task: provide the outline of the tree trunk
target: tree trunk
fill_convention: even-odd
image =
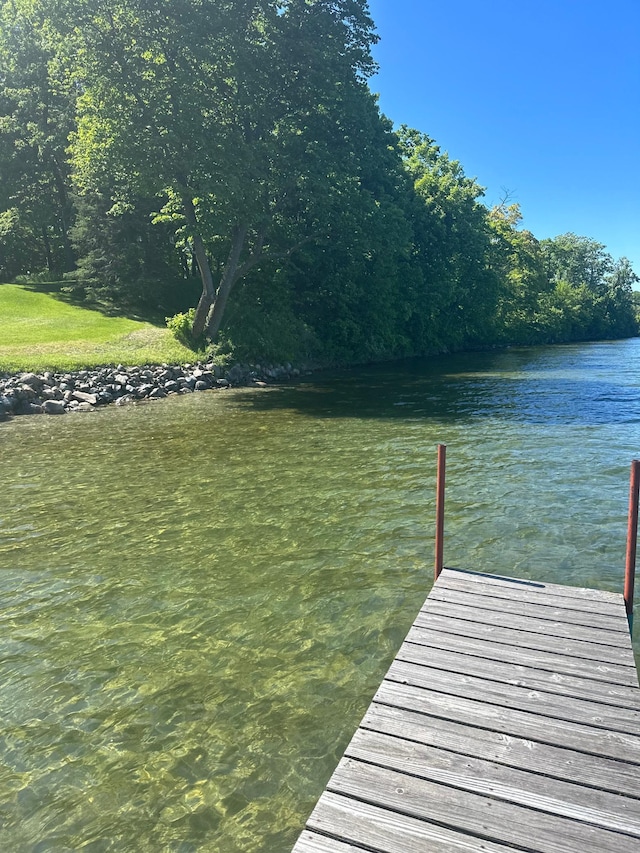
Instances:
[[[47,267],[48,272],[52,274],[54,267],[53,258],[49,238],[46,230],[46,226],[42,224],[41,229],[41,233],[43,241],[43,245],[44,251]]]
[[[56,159],[53,155],[49,157],[51,168],[58,195],[58,202],[61,234],[63,243],[64,257],[64,271],[69,272],[76,268],[75,258],[68,234],[69,228],[68,215],[71,209],[67,189],[64,178]]]
[[[215,297],[212,309],[207,319],[206,328],[207,337],[211,340],[215,340],[219,330],[230,292],[237,279],[237,275],[240,262],[240,257],[246,238],[248,230],[247,224],[239,223],[233,228],[232,244]]]
[[[193,247],[202,282],[202,293],[196,309],[192,332],[194,338],[198,339],[204,332],[208,316],[215,297],[215,291],[211,271],[204,244],[198,228],[197,217],[191,196],[186,191],[182,193],[182,201],[187,222],[192,232]]]

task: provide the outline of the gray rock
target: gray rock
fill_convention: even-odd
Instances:
[[[34,389],[34,390],[39,391],[44,384],[44,379],[34,373],[25,373],[20,376],[20,381],[25,385],[27,385]]]
[[[194,390],[197,391],[202,391],[207,390],[209,389],[209,385],[204,381],[200,379],[198,379],[195,383]]]
[[[245,376],[245,372],[243,368],[239,365],[234,365],[227,373],[227,378],[230,383],[235,384],[239,384],[244,380]]]
[[[94,407],[97,403],[97,395],[89,393],[77,390],[72,392],[72,397],[80,403],[86,403]]]
[[[31,402],[23,399],[19,403],[19,405],[15,413],[19,415],[43,414],[43,409],[41,405],[36,403]]]
[[[88,402],[79,402],[76,407],[74,411],[83,412],[87,412],[94,411],[94,407]]]
[[[42,409],[45,414],[53,415],[60,414],[65,414],[66,412],[63,402],[58,400],[50,399],[46,399],[42,405]]]
[[[149,398],[152,399],[158,399],[163,398],[167,396],[167,392],[162,388],[156,388],[148,394]]]
[[[23,400],[27,400],[32,402],[38,400],[38,396],[35,390],[29,385],[23,383],[21,387],[17,391],[17,395],[19,399]]]

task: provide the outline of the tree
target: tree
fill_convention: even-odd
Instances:
[[[630,262],[625,256],[615,262],[611,271],[606,278],[606,308],[611,334],[617,337],[626,337],[638,334],[639,326],[634,307],[634,295],[633,286],[640,282],[640,278],[633,269]]]
[[[546,274],[555,288],[546,304],[546,310],[557,318],[551,324],[555,330],[553,340],[598,339],[606,337],[621,337],[638,332],[634,317],[631,292],[636,277],[627,259],[615,262],[610,254],[605,251],[605,246],[592,239],[569,233],[552,239],[542,240],[541,245]],[[547,322],[543,309],[542,324]],[[558,311],[563,316],[558,320]]]
[[[505,200],[488,211],[488,223],[492,231],[491,246],[491,265],[499,279],[499,293],[496,309],[496,331],[498,339],[510,343],[535,343],[539,335],[536,319],[540,297],[552,287],[545,275],[542,255],[539,243],[530,231],[518,229],[522,216],[519,204],[509,204]]]
[[[486,209],[479,201],[484,191],[473,178],[468,178],[459,162],[449,158],[430,137],[403,125],[398,134],[400,147],[407,171],[414,183],[415,197],[412,214],[415,237],[415,248],[423,274],[424,288],[422,309],[430,318],[429,327],[435,332],[433,342],[442,346],[458,346],[491,339],[497,292],[497,279],[490,266],[490,235]]]
[[[349,100],[348,91],[361,85],[374,68],[369,51],[374,35],[365,0],[181,0],[159,7],[144,0],[68,0],[64,5],[38,0],[55,27],[58,49],[82,94],[78,99],[78,129],[71,141],[76,183],[81,194],[99,191],[107,184],[112,185],[114,207],[142,198],[161,197],[164,201],[160,218],[182,218],[200,271],[202,291],[194,323],[195,336],[204,331],[216,338],[231,289],[260,261],[282,255],[315,235],[309,216],[301,217],[313,200],[326,196],[343,155],[334,116]],[[220,262],[220,277],[214,282],[210,257]]]
[[[0,167],[2,174],[0,189],[0,270],[7,279],[25,271],[38,272],[45,269],[51,274],[60,275],[74,268],[74,257],[69,237],[73,213],[66,148],[69,134],[74,125],[75,93],[65,78],[45,37],[43,17],[25,5],[9,0],[0,7]]]
[[[590,238],[578,236],[572,233],[567,233],[557,237],[541,241],[546,273],[549,279],[555,283],[564,281],[575,287],[583,285],[595,294],[602,293],[605,288],[605,277],[613,268],[613,260],[604,245]]]

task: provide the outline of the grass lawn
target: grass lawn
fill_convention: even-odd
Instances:
[[[121,317],[110,317],[97,311],[71,305],[50,294],[39,292],[22,285],[0,284],[0,372],[37,371],[48,369],[69,370],[114,364],[133,365],[169,362],[176,363],[195,361],[199,356],[177,342],[168,329]]]

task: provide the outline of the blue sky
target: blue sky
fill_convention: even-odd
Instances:
[[[397,125],[405,123],[428,134],[486,188],[485,204],[498,203],[506,190],[521,205],[525,226],[541,239],[570,231],[603,242],[614,257],[627,256],[640,276],[640,0],[433,0],[370,0],[369,5],[380,39],[373,53],[381,69],[370,85],[380,96],[381,110]]]

